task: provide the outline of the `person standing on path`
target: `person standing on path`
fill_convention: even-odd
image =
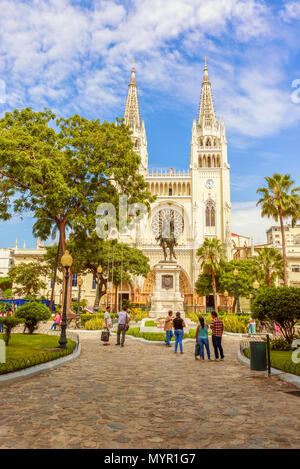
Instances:
[[[256,322],[254,318],[250,317],[249,322],[249,326],[248,335],[250,335],[255,334],[256,330]]]
[[[201,358],[201,360],[204,360],[204,346],[205,346],[207,354],[208,360],[211,361],[210,354],[209,342],[208,337],[208,327],[205,323],[203,317],[199,317],[199,324],[196,331],[196,339],[195,354],[195,358],[197,361],[199,354]]]
[[[121,345],[122,347],[124,346],[125,338],[125,333],[127,329],[127,325],[130,319],[130,317],[127,312],[127,308],[126,307],[122,309],[124,310],[117,313],[119,319],[118,322],[117,337],[117,341],[116,345]],[[120,336],[122,332],[122,338],[120,343]]]
[[[220,357],[223,361],[224,357],[223,349],[221,344],[223,332],[223,320],[219,319],[217,314],[214,310],[214,312],[212,312],[212,317],[213,319],[210,326],[212,333],[212,341],[214,349],[215,357],[216,360],[220,359],[219,358],[219,351],[220,353]]]
[[[173,353],[177,353],[177,349],[179,344],[180,352],[182,355],[183,353],[183,347],[182,343],[184,332],[183,328],[187,326],[186,325],[184,321],[181,317],[180,312],[176,312],[176,317],[173,321],[174,330],[175,336],[175,352]]]
[[[108,333],[108,339],[107,341],[103,341],[103,345],[105,346],[110,345],[109,339],[110,335],[110,330],[112,326],[112,320],[110,314],[110,308],[108,305],[104,314],[104,328]]]
[[[166,319],[165,318],[164,329],[166,332],[166,338],[165,342],[167,347],[171,347],[170,342],[173,336],[172,325],[173,316],[172,318],[173,313],[172,311],[168,311],[168,315]]]

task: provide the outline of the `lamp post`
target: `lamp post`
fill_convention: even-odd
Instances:
[[[250,301],[250,307],[252,304],[253,298],[253,294],[250,293],[249,297]]]
[[[102,267],[100,264],[97,268],[97,279],[96,292],[96,296],[95,301],[94,310],[97,311],[99,310],[99,306],[100,286],[100,275],[102,272]]]
[[[225,301],[225,305],[226,311],[228,314],[228,295],[229,295],[227,290],[225,290],[224,293]]]
[[[258,281],[256,279],[253,283],[253,287],[255,291],[254,296],[254,298],[256,298],[258,289],[260,285]]]
[[[240,304],[239,295],[239,291],[238,276],[239,274],[238,269],[235,268],[233,273],[236,279],[236,285],[235,283],[236,293],[236,298],[237,310],[237,314],[241,314]]]
[[[78,291],[78,302],[76,318],[76,328],[80,327],[79,326],[80,314],[80,305],[81,289],[83,282],[83,280],[81,276],[77,279]]]
[[[61,263],[62,265],[65,269],[65,285],[64,298],[63,311],[61,325],[61,333],[59,341],[59,347],[63,349],[66,349],[67,341],[66,335],[67,319],[67,303],[68,287],[69,273],[69,269],[72,265],[73,261],[72,257],[69,253],[67,249],[61,259]]]
[[[109,305],[109,297],[110,291],[108,288],[106,291],[106,309]]]

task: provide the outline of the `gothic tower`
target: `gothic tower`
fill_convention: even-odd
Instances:
[[[230,182],[229,171],[230,167],[227,160],[227,147],[226,132],[224,122],[220,122],[216,120],[211,87],[206,61],[205,60],[204,72],[201,91],[201,96],[198,116],[198,120],[194,119],[192,130],[190,165],[192,178],[193,196],[193,221],[197,238],[194,243],[195,248],[201,246],[205,237],[217,237],[226,245],[228,258],[231,258],[231,225]]]
[[[144,121],[143,119],[141,125],[140,120],[138,98],[138,88],[136,82],[135,71],[135,67],[132,67],[131,75],[131,79],[128,88],[128,92],[125,110],[124,119],[124,123],[129,126],[132,132],[132,138],[134,145],[134,151],[141,157],[140,172],[145,175],[148,169],[148,162],[147,141]]]

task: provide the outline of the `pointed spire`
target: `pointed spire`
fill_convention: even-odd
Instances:
[[[133,65],[131,73],[131,78],[130,83],[128,87],[128,93],[126,105],[124,117],[124,121],[126,125],[133,129],[136,128],[140,128],[140,120],[138,100],[137,86],[136,81],[135,72],[135,68]]]
[[[18,247],[18,238],[16,235],[15,245],[15,249],[19,248]]]
[[[208,68],[206,62],[207,58],[205,58],[205,62],[203,79],[202,84],[201,97],[199,109],[198,124],[200,126],[203,128],[212,128],[216,126],[216,122],[215,113],[214,109],[212,96],[211,85],[208,74]]]

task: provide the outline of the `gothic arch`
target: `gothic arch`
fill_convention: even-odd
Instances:
[[[216,207],[214,202],[210,199],[206,202],[205,209],[205,223],[206,227],[215,227],[216,225]]]
[[[198,167],[200,167],[201,169],[202,165],[202,158],[200,155],[198,158]]]
[[[211,156],[209,155],[207,159],[207,165],[210,169],[211,165]]]

